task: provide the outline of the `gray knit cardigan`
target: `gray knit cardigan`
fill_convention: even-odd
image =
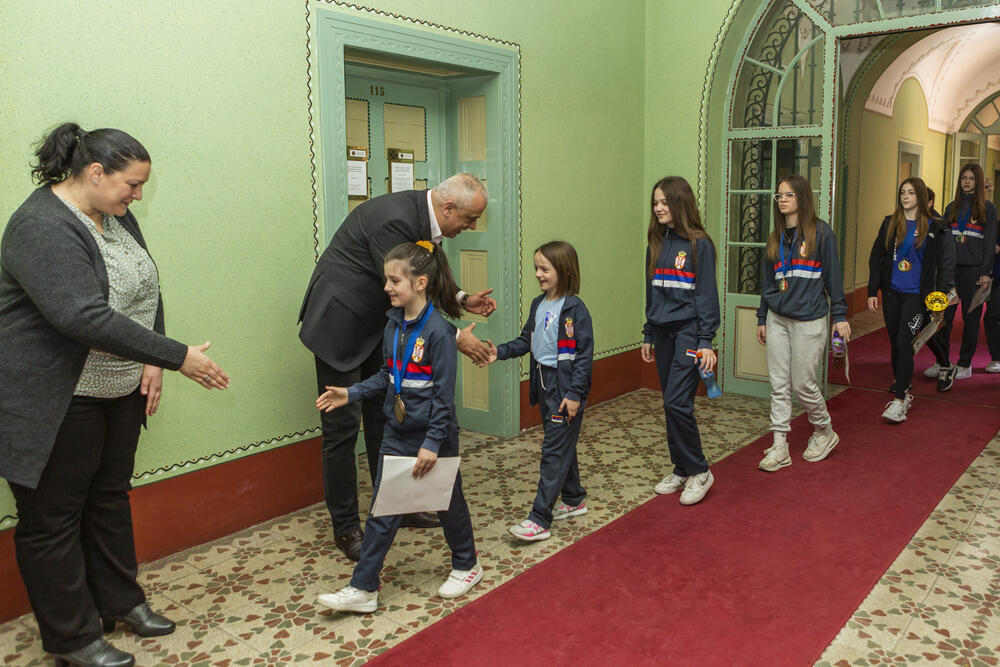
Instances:
[[[105,263],[91,232],[47,186],[35,190],[10,218],[0,243],[0,476],[14,483],[35,489],[46,465],[90,348],[96,348],[135,361],[177,370],[186,356],[188,346],[165,336],[162,299],[159,304],[153,331],[110,309],[108,304],[109,284]],[[145,243],[134,216],[129,212],[117,219],[145,250]]]

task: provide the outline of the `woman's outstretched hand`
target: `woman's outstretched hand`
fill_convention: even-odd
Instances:
[[[188,352],[182,365],[179,370],[182,374],[208,389],[227,389],[230,377],[204,353],[210,346],[210,341],[201,345],[188,347]]]

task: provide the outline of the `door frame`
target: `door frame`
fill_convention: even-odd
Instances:
[[[715,209],[720,219],[721,255],[720,295],[723,306],[723,335],[720,345],[726,366],[718,375],[728,391],[764,396],[769,387],[766,377],[739,376],[736,372],[736,356],[739,343],[736,339],[735,308],[749,307],[740,294],[729,292],[728,269],[731,229],[733,212],[729,210],[731,140],[794,138],[816,138],[821,144],[819,183],[811,183],[817,191],[817,216],[834,224],[838,163],[839,135],[843,130],[839,116],[842,93],[839,71],[840,40],[845,38],[903,32],[996,20],[998,4],[945,10],[942,0],[935,0],[932,11],[900,17],[888,17],[881,3],[876,3],[880,18],[853,23],[834,24],[809,0],[787,0],[824,33],[821,115],[817,124],[767,127],[730,127],[730,119],[736,105],[745,102],[735,96],[742,63],[754,61],[746,58],[749,47],[758,30],[767,29],[763,22],[774,0],[734,0],[721,26],[706,77],[706,93],[702,99],[702,131],[699,155],[699,196],[704,209]],[[833,228],[842,247],[845,231],[839,225]],[[709,170],[705,165],[723,165]]]
[[[318,220],[322,211],[323,246],[327,245],[348,211],[346,156],[345,46],[401,57],[456,66],[495,76],[497,81],[499,116],[499,182],[489,182],[491,200],[500,201],[500,215],[490,217],[490,223],[501,226],[501,248],[494,249],[512,261],[501,262],[501,273],[491,281],[500,308],[496,314],[502,341],[514,338],[519,330],[521,247],[520,212],[520,55],[516,46],[505,47],[391,22],[367,19],[333,9],[313,8],[316,18],[315,31],[318,57],[311,64],[318,71],[319,91],[319,131],[320,161],[314,167],[320,187],[315,190],[314,208]],[[501,376],[500,414],[494,415],[501,433],[506,436],[517,434],[519,426],[519,364],[499,364],[490,369]],[[321,249],[318,224],[315,241],[317,257]],[[314,102],[314,92],[310,87],[310,103]],[[318,123],[311,122],[314,133]]]

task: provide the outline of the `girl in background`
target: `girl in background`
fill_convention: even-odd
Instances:
[[[692,190],[686,180],[680,177],[666,177],[655,184],[652,191],[646,264],[646,322],[643,328],[642,359],[649,364],[655,360],[662,389],[668,447],[674,470],[653,488],[657,494],[671,494],[680,491],[680,504],[691,505],[702,500],[714,481],[702,451],[702,444],[694,413],[694,397],[699,381],[699,371],[714,371],[716,356],[711,344],[721,320],[715,274],[715,248],[702,223]],[[689,350],[701,353],[700,364],[687,354]]]
[[[815,462],[823,460],[838,443],[839,437],[832,429],[830,416],[815,372],[826,350],[827,339],[826,318],[829,313],[834,321],[832,332],[840,335],[847,343],[850,339],[850,327],[846,319],[846,305],[835,238],[830,225],[817,218],[810,184],[802,175],[792,174],[779,181],[774,197],[773,228],[768,241],[761,302],[757,312],[758,321],[757,340],[767,347],[768,374],[772,390],[771,405],[771,427],[773,443],[757,467],[771,473],[791,464],[787,439],[790,428],[793,394],[802,403],[814,428],[803,456],[806,461]]]
[[[588,511],[585,501],[586,493],[580,482],[577,454],[577,442],[590,386],[594,344],[590,313],[577,295],[580,285],[580,272],[577,254],[572,245],[563,241],[553,241],[538,247],[534,256],[535,276],[544,292],[534,299],[520,336],[491,350],[491,360],[519,357],[530,352],[530,403],[539,405],[544,433],[541,454],[540,473],[535,500],[528,518],[508,529],[511,534],[525,542],[549,539],[552,521],[583,515]]]
[[[382,346],[387,365],[377,374],[348,388],[330,387],[315,401],[318,409],[326,411],[377,396],[385,396],[384,409],[387,420],[381,447],[381,455],[416,456],[413,476],[420,479],[433,468],[439,455],[458,456],[458,427],[454,404],[457,347],[454,329],[440,314],[460,318],[460,306],[454,295],[458,292],[443,252],[429,241],[396,245],[385,257],[385,289],[392,304]],[[374,612],[378,605],[379,573],[404,515],[368,516],[364,532],[361,554],[349,585],[337,592],[318,596],[318,603],[337,611]],[[462,596],[481,580],[484,572],[478,563],[469,511],[463,495],[460,472],[456,478],[449,509],[438,513],[444,534],[452,553],[452,572],[438,590],[438,595],[447,599]],[[374,508],[382,473],[381,458],[371,501]]]
[[[900,185],[895,212],[883,220],[869,257],[868,307],[873,313],[878,311],[877,293],[881,288],[884,319],[891,346],[891,360],[894,377],[894,400],[888,403],[882,415],[887,421],[898,423],[905,421],[913,399],[909,391],[913,373],[913,339],[928,322],[924,299],[932,291],[950,292],[954,282],[954,246],[948,226],[941,220],[933,218],[930,211],[926,186],[921,178],[908,178]],[[941,365],[949,366],[947,355],[933,338],[929,343]]]

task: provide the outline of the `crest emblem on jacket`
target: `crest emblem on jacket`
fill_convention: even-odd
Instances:
[[[686,261],[686,251],[679,251],[675,258],[674,263],[674,267],[679,270],[684,268]]]
[[[572,338],[574,335],[574,323],[572,317],[567,317],[564,322],[566,333],[568,338]]]
[[[799,251],[800,257],[804,258],[807,257],[807,245],[805,241],[803,240],[800,245],[800,247]]]
[[[414,345],[414,349],[411,357],[413,362],[418,363],[422,361],[424,354],[424,346],[425,342],[422,337],[418,337]]]

